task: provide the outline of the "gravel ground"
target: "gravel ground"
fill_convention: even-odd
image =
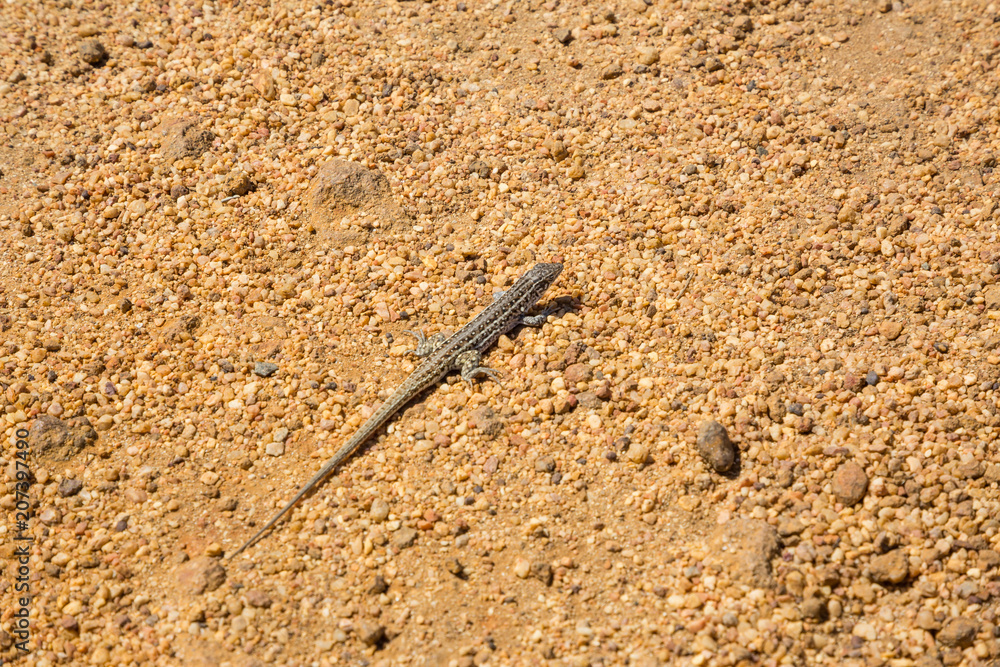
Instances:
[[[0,398],[3,408],[0,659],[30,665],[828,665],[912,667],[996,664],[1000,589],[1000,454],[996,453],[1000,300],[996,156],[1000,153],[997,6],[983,2],[585,1],[443,2],[77,2],[6,3],[0,13]],[[454,377],[413,404],[255,547],[226,560],[413,370],[403,329],[455,330],[537,260],[567,265],[546,298],[557,310],[544,327],[511,333],[488,356],[504,380],[468,387]],[[30,428],[30,654],[15,647],[15,429]]]

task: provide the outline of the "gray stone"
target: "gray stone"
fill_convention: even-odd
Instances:
[[[278,365],[268,362],[256,362],[254,366],[253,373],[258,376],[266,378],[271,376],[279,369]]]
[[[736,458],[736,448],[730,439],[724,426],[717,421],[711,420],[702,423],[699,428],[696,443],[697,451],[714,470],[721,473],[728,472],[734,465]]]
[[[83,489],[83,484],[81,481],[74,479],[63,479],[58,486],[58,492],[61,497],[69,497],[77,495]]]

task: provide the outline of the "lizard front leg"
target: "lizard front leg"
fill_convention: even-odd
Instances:
[[[448,335],[442,332],[434,334],[428,338],[420,331],[405,330],[402,332],[412,336],[418,340],[417,348],[408,350],[407,349],[406,354],[413,354],[418,357],[423,358],[430,356],[447,340]]]

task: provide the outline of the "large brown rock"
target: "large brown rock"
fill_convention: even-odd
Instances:
[[[755,519],[732,519],[715,530],[709,542],[709,561],[715,562],[735,580],[755,588],[768,588],[774,585],[771,561],[780,551],[781,543],[775,530],[766,522]]]
[[[322,166],[315,177],[309,194],[310,204],[333,210],[344,208],[359,208],[382,201],[390,195],[389,181],[381,171],[366,168],[360,163],[336,159],[331,159]]]
[[[195,331],[201,326],[202,322],[200,317],[196,315],[184,315],[176,320],[168,327],[164,329],[163,338],[166,342],[173,343],[181,343],[191,339]]]
[[[215,139],[215,135],[209,130],[200,127],[198,119],[192,118],[177,118],[167,120],[157,127],[153,134],[161,139],[161,153],[166,160],[171,163],[182,158],[189,157],[195,158],[199,157],[210,149]]]
[[[188,562],[179,567],[176,573],[177,583],[182,591],[191,595],[200,595],[206,592],[210,592],[220,587],[226,579],[227,573],[220,563],[215,559],[208,557],[199,557]]]
[[[98,440],[98,435],[87,417],[75,417],[64,421],[48,415],[39,415],[29,430],[28,442],[33,453],[43,459],[65,461],[75,456]]]
[[[376,169],[370,169],[358,163],[339,159],[332,159],[323,164],[314,178],[305,199],[307,210],[314,230],[321,235],[319,240],[335,246],[354,244],[381,230],[393,229],[399,222],[407,220],[407,216],[393,199],[389,182],[385,175]]]

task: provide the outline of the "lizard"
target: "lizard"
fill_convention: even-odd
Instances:
[[[482,354],[504,334],[520,325],[542,326],[551,310],[532,316],[527,314],[563,270],[562,263],[538,263],[526,272],[506,291],[495,293],[493,302],[459,330],[449,336],[442,332],[427,337],[421,332],[405,331],[418,340],[417,348],[406,351],[424,359],[396,390],[298,492],[291,500],[229,558],[234,558],[254,543],[296,505],[301,498],[316,486],[407,404],[427,389],[443,380],[446,375],[454,370],[460,371],[462,379],[471,385],[473,379],[486,375],[498,381],[499,377],[493,369],[481,366]]]

